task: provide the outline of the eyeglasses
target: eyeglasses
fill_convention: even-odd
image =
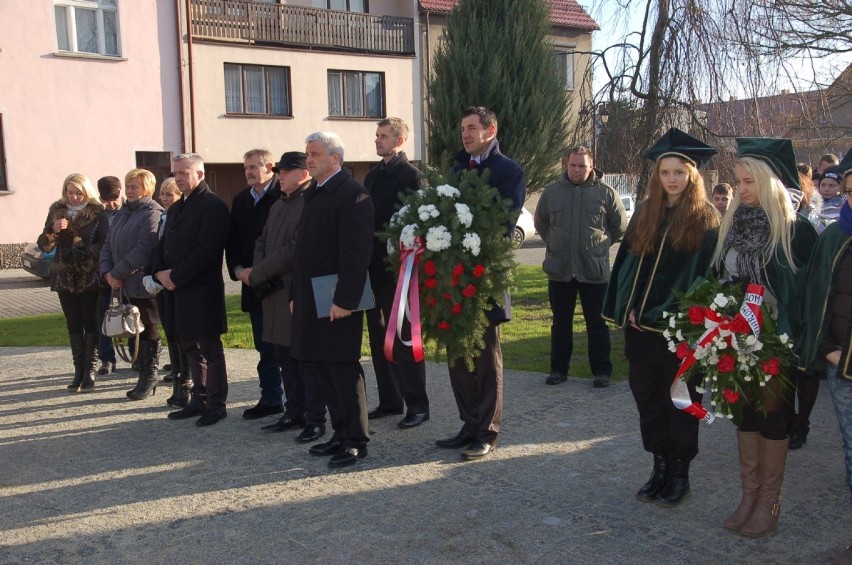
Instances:
[[[843,190],[842,193],[848,196],[848,195],[852,195],[852,189],[845,189],[847,190]]]

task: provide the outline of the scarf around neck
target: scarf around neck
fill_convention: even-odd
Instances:
[[[763,207],[742,204],[735,211],[731,228],[724,240],[724,250],[726,255],[732,249],[737,252],[736,261],[736,279],[746,279],[757,284],[766,284],[763,278],[763,266],[765,262],[765,248],[770,236],[770,227],[768,217]]]

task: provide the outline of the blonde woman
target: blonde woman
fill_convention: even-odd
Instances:
[[[66,322],[75,370],[73,380],[67,387],[70,392],[90,392],[94,389],[97,360],[97,351],[100,334],[97,322],[97,305],[99,292],[98,259],[109,229],[109,220],[99,199],[99,195],[86,175],[77,173],[67,176],[63,183],[61,198],[50,206],[44,230],[38,240],[39,247],[46,252],[56,248],[56,256],[50,270],[51,290],[57,292]]]
[[[144,330],[140,335],[137,385],[126,394],[132,400],[140,400],[155,392],[157,383],[157,372],[159,361],[160,336],[158,327],[160,322],[155,297],[144,286],[143,279],[150,271],[153,253],[158,239],[158,229],[163,208],[151,198],[157,185],[154,175],[145,169],[133,169],[125,175],[125,203],[113,218],[109,236],[100,254],[100,271],[106,283],[114,290],[123,289],[131,304],[139,308]]]
[[[799,189],[795,158],[790,139],[741,138],[737,140],[740,157],[734,169],[737,188],[731,207],[722,222],[718,244],[714,254],[714,267],[724,280],[741,284],[755,283],[765,286],[764,302],[776,322],[778,331],[797,339],[801,322],[798,305],[797,272],[807,264],[817,238],[816,231],[806,218],[795,213],[793,204],[786,188]],[[743,490],[740,505],[725,521],[724,526],[747,537],[763,537],[777,528],[781,488],[788,449],[788,427],[792,411],[792,390],[776,378],[767,387],[761,399],[763,410],[759,412],[745,402],[742,421],[737,432],[740,469]]]

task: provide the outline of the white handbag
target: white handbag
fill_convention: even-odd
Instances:
[[[139,336],[145,329],[141,319],[140,310],[128,302],[122,288],[118,289],[112,289],[110,303],[104,315],[101,330],[103,336],[112,338],[120,357],[126,362],[133,363],[137,359],[139,348]],[[135,345],[132,358],[128,355],[119,339],[135,337]]]

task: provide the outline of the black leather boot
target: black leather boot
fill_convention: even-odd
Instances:
[[[68,392],[78,392],[83,381],[84,359],[84,350],[85,342],[83,333],[69,333],[69,340],[71,348],[74,368],[74,376],[72,382],[67,386]]]
[[[92,392],[95,386],[95,382],[98,360],[97,354],[100,337],[99,332],[87,333],[85,334],[84,349],[83,378],[80,388],[80,392]]]
[[[663,488],[665,484],[668,462],[666,456],[658,454],[654,454],[654,461],[652,473],[649,479],[639,490],[635,496],[637,500],[644,502],[654,502],[655,498]]]
[[[158,381],[158,375],[160,344],[160,340],[140,340],[139,375],[140,373],[139,382],[136,388],[126,395],[132,400],[141,400],[155,393]]]
[[[175,338],[167,342],[167,345],[171,368],[171,372],[163,377],[163,382],[173,382],[180,373],[182,368],[180,347]]]
[[[178,408],[186,407],[189,401],[189,392],[192,386],[191,380],[188,374],[180,371],[172,383],[172,396],[165,401],[170,406]]]
[[[662,490],[658,493],[654,500],[656,504],[669,507],[678,505],[690,492],[689,473],[690,462],[686,460],[678,458],[671,458],[668,463],[668,471],[665,485]]]

